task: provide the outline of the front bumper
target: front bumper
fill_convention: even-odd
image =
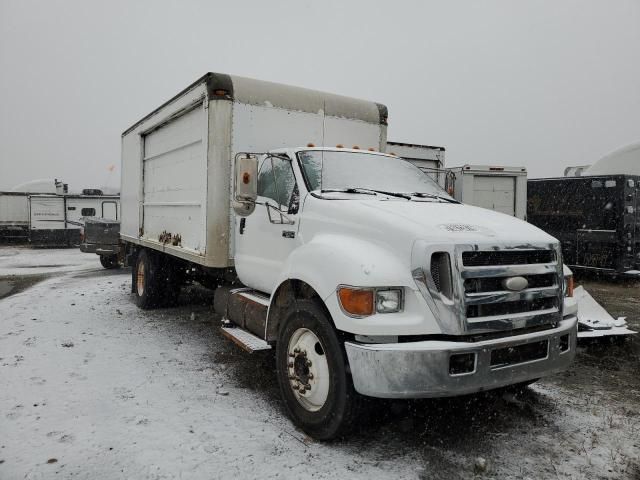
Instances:
[[[575,316],[564,317],[556,328],[537,332],[478,342],[462,342],[434,340],[391,344],[364,344],[346,341],[345,345],[355,389],[361,394],[381,398],[414,398],[455,396],[493,389],[542,377],[567,369],[575,356],[576,346],[577,320]],[[546,357],[500,365],[492,366],[492,351],[525,345],[548,341]],[[475,354],[475,367],[471,373],[450,374],[450,359],[453,354]]]

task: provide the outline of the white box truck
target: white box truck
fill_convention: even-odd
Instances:
[[[358,407],[363,396],[387,398],[444,397],[527,383],[569,367],[576,351],[576,317],[564,310],[563,265],[558,240],[523,221],[457,202],[410,162],[379,151],[385,147],[387,109],[377,103],[210,72],[124,132],[122,136],[122,239],[132,271],[132,290],[139,307],[147,308],[173,301],[183,283],[193,279],[215,288],[214,308],[223,318],[222,332],[248,351],[275,348],[276,373],[286,409],[295,423],[316,439],[328,439],[341,434],[356,422]]]
[[[486,165],[463,165],[465,166],[448,168],[447,171],[445,188],[453,195],[455,199],[463,203],[489,209],[522,219],[526,221],[527,203],[527,172],[525,167],[517,167]]]

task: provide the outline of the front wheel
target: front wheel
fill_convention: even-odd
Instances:
[[[286,408],[294,423],[315,439],[328,440],[344,434],[352,425],[356,417],[356,407],[358,397],[346,367],[346,356],[334,329],[322,308],[311,300],[297,300],[287,311],[279,333],[276,352],[277,374],[281,392]]]

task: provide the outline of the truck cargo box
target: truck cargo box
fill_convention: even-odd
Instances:
[[[444,181],[445,147],[405,143],[387,141],[386,152],[402,158],[410,162],[422,170],[442,186]]]
[[[231,233],[231,180],[233,158],[239,152],[265,152],[276,148],[307,145],[357,147],[363,149],[383,150],[386,143],[387,108],[376,103],[289,86],[217,73],[208,73],[122,133],[122,175],[121,194],[123,214],[120,237],[127,242],[159,250],[206,267],[225,268],[233,265],[233,237]]]
[[[528,180],[528,221],[561,240],[565,263],[575,269],[584,269],[613,274],[640,275],[640,215],[638,211],[640,204],[639,186],[640,176],[622,175],[570,177]]]
[[[466,165],[447,169],[447,181],[445,187],[453,195],[455,199],[463,203],[489,209],[525,220],[526,219],[527,185],[527,170],[523,167],[515,167],[480,165]]]

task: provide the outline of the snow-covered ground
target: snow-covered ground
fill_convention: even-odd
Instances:
[[[181,478],[186,479],[243,478],[385,478],[633,478],[640,475],[640,382],[636,343],[630,342],[603,355],[586,347],[579,352],[577,365],[565,375],[540,382],[520,394],[475,395],[461,399],[412,402],[375,402],[362,423],[362,430],[341,441],[325,444],[312,441],[291,424],[280,403],[271,353],[247,355],[221,336],[217,329],[219,320],[212,312],[212,293],[198,287],[189,288],[177,308],[142,312],[131,302],[129,270],[106,271],[101,268],[97,257],[72,250],[36,250],[0,248],[0,299],[0,335],[0,479],[45,478]]]

